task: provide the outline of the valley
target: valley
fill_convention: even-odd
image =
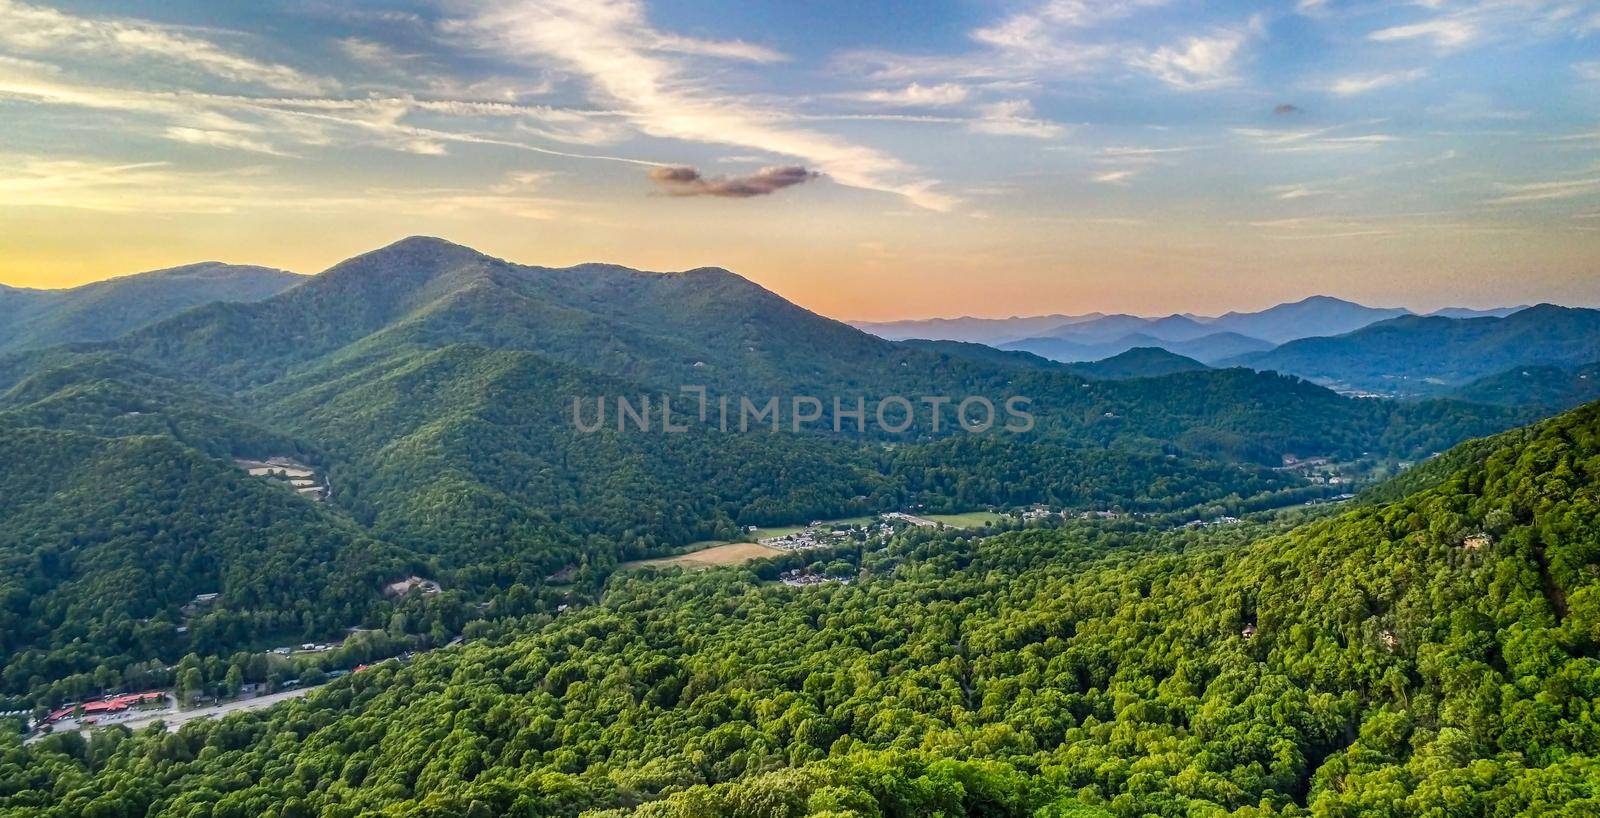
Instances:
[[[335,676],[268,709],[173,725],[182,741],[210,742],[217,731],[322,713],[301,760],[348,730],[425,730],[406,713],[455,708],[421,681],[470,659],[524,680],[505,708],[557,708],[570,731],[607,712],[643,732],[557,743],[542,720],[515,739],[521,755],[482,757],[486,769],[525,765],[564,777],[584,809],[605,810],[635,798],[579,774],[585,766],[627,775],[654,809],[711,815],[748,788],[810,793],[813,785],[768,776],[785,765],[818,786],[858,788],[860,770],[889,763],[887,776],[972,775],[950,748],[981,745],[1005,779],[995,797],[1075,802],[1078,790],[1123,791],[1086,759],[1171,746],[1211,746],[1200,767],[1167,761],[1163,781],[1210,780],[1181,803],[1333,803],[1325,771],[1369,722],[1436,685],[1421,669],[1381,670],[1438,633],[1397,610],[1404,588],[1301,552],[1299,542],[1369,550],[1373,521],[1407,507],[1453,543],[1447,568],[1373,551],[1465,601],[1489,558],[1513,560],[1559,620],[1588,616],[1588,543],[1512,552],[1531,511],[1495,515],[1428,492],[1501,471],[1536,439],[1583,447],[1592,408],[1501,438],[1583,398],[1586,368],[1560,367],[1406,400],[1348,397],[1291,374],[1208,364],[1151,346],[1080,365],[969,342],[886,340],[808,312],[725,270],[653,273],[600,265],[556,269],[518,265],[435,239],[413,237],[252,300],[187,307],[110,340],[19,351],[0,358],[0,559],[5,560],[1,694],[23,712],[153,687],[207,696]],[[687,412],[683,431],[574,424],[573,397],[673,395],[685,383],[719,395],[845,395],[869,408],[900,395],[950,396],[938,420],[898,430],[822,421],[805,429],[726,431]],[[1143,678],[1205,677],[1216,707],[1249,713],[1260,705],[1229,692],[1242,673],[1295,702],[1289,722],[1251,715],[1296,762],[1267,762],[1162,720],[1177,699],[1145,699],[1135,745],[1111,743],[1100,726],[1120,720],[1105,696],[1148,690]],[[973,434],[958,427],[953,408],[966,396],[1026,396],[1035,421],[1026,433]],[[1145,604],[1158,605],[1187,665],[1146,659],[1145,635],[1097,643]],[[114,765],[73,772],[66,735],[29,742],[32,766],[74,780],[81,795],[123,779]],[[1020,694],[1013,664],[1048,652],[1074,669],[1051,671],[1061,703]],[[738,709],[741,738],[674,723],[721,701]],[[341,798],[374,809],[412,799],[356,780]],[[1387,318],[1331,339],[1292,340],[1273,350],[1394,333]],[[1341,621],[1293,601],[1323,593],[1360,620]],[[786,699],[798,722],[774,722],[746,697]],[[470,779],[449,779],[461,799],[510,808]],[[1165,806],[1089,799],[1077,806],[1128,815]],[[581,678],[627,687],[626,702],[601,702]],[[667,771],[650,768],[658,742],[686,748]],[[1310,671],[1271,651],[1290,642],[1319,663]],[[216,771],[198,760],[179,773],[185,790]],[[136,743],[155,740],[108,724],[95,737]],[[647,608],[671,623],[655,633],[633,618]],[[434,737],[433,756],[458,758],[455,739]],[[796,640],[807,633],[837,647],[816,655]],[[1554,479],[1542,460],[1523,464],[1532,480]],[[518,656],[538,656],[539,670],[511,670]],[[897,694],[882,686],[898,673],[913,681]],[[1201,625],[1178,616],[1186,607],[1206,611]],[[822,667],[856,667],[848,684]],[[1538,775],[1565,775],[1541,756]],[[1304,583],[1280,599],[1275,582]]]

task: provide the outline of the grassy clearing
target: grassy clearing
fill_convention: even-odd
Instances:
[[[956,514],[933,514],[919,515],[931,520],[955,528],[976,528],[992,524],[1005,518],[1005,515],[992,512],[981,511]]]
[[[785,552],[772,548],[753,543],[725,543],[713,545],[677,556],[643,560],[624,563],[621,567],[625,569],[646,566],[678,566],[696,570],[720,566],[735,565],[761,558],[770,557]]]
[[[740,541],[747,542],[755,542],[762,539],[779,536],[784,536],[804,531],[807,526],[801,525],[766,528],[759,528],[753,532],[745,533]],[[867,525],[876,520],[876,515],[861,516],[828,520],[821,521],[825,527],[843,525]]]

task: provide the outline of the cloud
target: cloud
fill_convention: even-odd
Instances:
[[[1382,28],[1369,33],[1366,39],[1376,42],[1427,42],[1443,53],[1487,42],[1506,41],[1532,42],[1552,38],[1582,37],[1593,31],[1600,14],[1594,15],[1586,21],[1578,19],[1584,4],[1563,0],[1457,0],[1448,4],[1441,2],[1419,2],[1414,5],[1444,12],[1433,17],[1412,23]]]
[[[1053,138],[1065,131],[1060,124],[1033,117],[1032,104],[1025,100],[1007,100],[978,106],[979,117],[969,123],[968,128],[972,132],[992,135],[1019,136],[1044,139]]]
[[[1286,201],[1317,196],[1327,195],[1329,191],[1316,189],[1304,184],[1293,184],[1289,185],[1272,186],[1267,189],[1276,199]]]
[[[491,215],[525,219],[591,219],[581,212],[582,204],[532,196],[528,193],[534,184],[521,173],[508,174],[504,183],[489,186],[488,192],[477,188],[362,188],[332,193],[321,187],[304,187],[273,180],[280,177],[247,167],[215,172],[184,171],[166,162],[117,163],[100,160],[0,153],[0,208],[60,208],[106,213],[149,213],[194,215],[278,212],[366,215],[378,210],[422,217],[473,219]]]
[[[1369,33],[1368,39],[1375,42],[1391,42],[1421,39],[1430,40],[1440,49],[1448,50],[1458,48],[1471,42],[1478,37],[1478,30],[1475,24],[1465,20],[1449,19],[1436,19],[1426,22],[1385,28]]]
[[[1332,82],[1327,88],[1330,93],[1340,96],[1354,96],[1378,89],[1395,85],[1414,81],[1426,75],[1426,70],[1418,68],[1411,70],[1343,77]]]
[[[1040,52],[1048,52],[1058,47],[1060,30],[1085,28],[1127,16],[1143,8],[1165,5],[1167,0],[1048,0],[1034,8],[1011,15],[992,25],[975,30],[971,35],[974,40],[1000,49]]]
[[[1579,77],[1587,81],[1600,83],[1600,61],[1586,61],[1573,64],[1572,68]]]
[[[780,112],[717,93],[685,63],[663,54],[662,43],[674,39],[650,26],[640,0],[499,0],[473,8],[473,15],[450,26],[473,44],[487,47],[514,58],[556,65],[585,79],[591,95],[611,107],[641,132],[654,137],[745,148],[798,158],[842,185],[897,194],[926,209],[949,210],[957,200],[935,191],[936,181],[917,177],[912,168],[891,155],[835,136],[792,126]]]
[[[707,196],[731,198],[747,198],[768,195],[785,188],[801,184],[816,178],[820,175],[799,166],[777,166],[767,167],[747,176],[705,176],[696,168],[685,166],[653,168],[648,175],[668,196],[679,197]]]
[[[788,56],[766,47],[741,41],[712,41],[686,37],[655,31],[655,37],[651,45],[656,50],[692,55],[760,63],[774,63],[788,61]]]
[[[221,79],[263,86],[291,93],[318,93],[333,89],[335,83],[307,75],[289,66],[257,60],[222,49],[214,43],[168,27],[142,20],[80,17],[14,0],[0,0],[0,45],[29,54],[104,57],[123,59],[152,59],[184,65]]]
[[[839,98],[894,107],[942,107],[962,103],[968,96],[968,89],[963,85],[952,83],[929,85],[912,83],[902,88],[873,90],[840,94]]]
[[[1576,179],[1520,184],[1502,184],[1497,187],[1504,191],[1504,195],[1487,200],[1485,204],[1498,205],[1567,199],[1600,194],[1600,176]]]
[[[166,91],[144,91],[79,84],[60,79],[57,72],[42,70],[30,61],[0,58],[0,99],[18,99],[29,103],[114,112],[162,122],[155,134],[176,141],[259,152],[268,141],[314,147],[338,145],[371,145],[414,154],[441,155],[449,143],[494,146],[567,158],[656,166],[662,163],[628,157],[557,150],[503,136],[408,124],[407,117],[420,111],[459,119],[512,119],[520,129],[571,142],[583,128],[580,123],[604,114],[507,103],[454,100],[422,100],[411,97],[371,97],[352,99],[309,97],[262,97]],[[137,130],[137,118],[128,129]]]
[[[287,157],[291,155],[276,148],[269,143],[234,133],[174,126],[165,129],[164,134],[169,139],[195,145],[201,145]]]
[[[1280,103],[1274,107],[1273,112],[1276,115],[1289,115],[1303,113],[1303,109],[1297,105],[1286,103]]]
[[[1192,90],[1213,88],[1230,84],[1236,81],[1235,64],[1245,44],[1263,29],[1262,19],[1257,16],[1241,27],[1217,30],[1208,36],[1188,37],[1175,46],[1168,46],[1132,59],[1133,65],[1148,71],[1164,82],[1181,89]]]
[[[1137,175],[1138,171],[1130,169],[1120,169],[1098,173],[1090,178],[1093,182],[1104,184],[1125,185],[1128,180]]]

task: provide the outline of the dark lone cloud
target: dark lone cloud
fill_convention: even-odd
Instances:
[[[746,198],[771,194],[781,189],[804,183],[820,175],[799,166],[776,166],[763,168],[755,173],[744,176],[704,176],[698,169],[687,166],[653,168],[649,177],[668,195],[676,197],[707,196]]]
[[[1277,105],[1274,109],[1274,114],[1281,115],[1297,114],[1303,112],[1303,109],[1293,104],[1284,103]]]

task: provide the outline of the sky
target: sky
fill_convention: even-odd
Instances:
[[[325,0],[75,2],[0,0],[0,284],[51,288],[208,259],[313,272],[411,234],[437,235],[518,262],[556,267],[599,260],[653,271],[725,266],[819,313],[856,320],[1090,312],[1220,313],[1326,293],[1383,306],[1600,305],[1600,0],[1482,0],[1219,2],[1144,0],[448,0],[378,3]]]

